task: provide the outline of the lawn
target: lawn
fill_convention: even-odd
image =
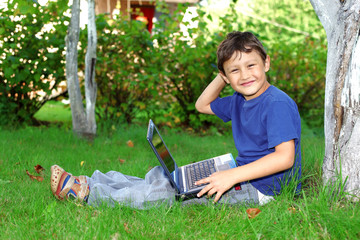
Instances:
[[[75,175],[91,175],[96,168],[102,171],[116,170],[131,175],[143,177],[150,168],[159,165],[145,138],[146,126],[113,126],[106,129],[99,129],[97,138],[92,143],[77,139],[69,128],[57,125],[45,127],[27,127],[15,130],[1,129],[0,134],[0,239],[356,239],[360,238],[360,210],[359,203],[351,203],[343,198],[344,193],[335,194],[336,189],[324,186],[320,181],[321,167],[324,149],[324,138],[314,134],[305,126],[302,140],[303,166],[303,189],[300,195],[296,197],[290,192],[277,196],[275,200],[263,206],[223,206],[210,204],[205,206],[182,206],[178,203],[172,206],[162,206],[145,210],[139,210],[121,206],[92,208],[94,207],[78,205],[73,202],[60,202],[51,195],[49,179],[51,165],[58,164]],[[228,152],[236,153],[231,135],[215,135],[199,136],[162,127],[163,136],[177,161],[182,164]],[[33,167],[38,164],[45,168],[44,181],[31,180],[25,170],[37,176]],[[262,210],[255,218],[249,219],[245,210],[251,207]],[[134,144],[129,146],[129,139]]]

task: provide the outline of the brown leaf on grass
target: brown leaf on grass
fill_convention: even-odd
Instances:
[[[27,175],[29,176],[31,180],[37,180],[37,181],[41,182],[45,179],[43,177],[39,176],[35,176],[31,174],[30,174],[28,170],[26,170]]]
[[[290,213],[296,213],[296,209],[293,207],[289,207],[288,210]]]
[[[42,166],[38,164],[39,165],[34,166],[35,171],[39,174],[43,171],[45,170]]]
[[[129,224],[125,222],[123,226],[124,226],[124,230],[128,233],[130,233],[128,225]]]
[[[130,140],[129,141],[128,139],[127,144],[129,147],[134,147],[134,143]]]
[[[120,158],[118,158],[119,162],[122,164],[126,163],[125,162],[125,160]]]
[[[262,211],[257,208],[250,208],[246,210],[247,214],[249,219],[252,219],[256,217],[256,216]]]

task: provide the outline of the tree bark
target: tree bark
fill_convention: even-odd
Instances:
[[[92,139],[96,133],[95,108],[97,86],[96,88],[95,78],[96,46],[97,41],[95,19],[94,4],[94,0],[89,0],[88,4],[89,8],[88,35],[88,47],[86,55],[85,83],[86,111],[85,113],[78,77],[78,54],[77,49],[79,38],[80,29],[79,25],[80,13],[80,0],[73,0],[71,15],[71,20],[68,29],[66,41],[66,71],[67,85],[69,94],[72,116],[73,131],[80,136],[88,137]]]
[[[78,77],[78,54],[77,47],[79,39],[80,28],[79,26],[80,4],[80,0],[74,0],[73,3],[71,13],[71,20],[68,29],[66,40],[66,76],[69,95],[70,102],[71,106],[72,118],[73,130],[78,133],[82,132],[86,129],[82,129],[86,126],[85,121],[85,113],[84,108],[82,103],[82,99]]]
[[[96,133],[95,105],[96,101],[97,91],[97,85],[95,81],[95,72],[96,56],[97,38],[95,18],[95,7],[94,0],[88,0],[88,43],[86,56],[85,61],[85,86],[86,108],[86,112],[88,128],[88,132],[95,135]]]
[[[344,190],[356,196],[360,196],[360,152],[358,149],[360,145],[360,62],[360,44],[359,40],[360,20],[360,1],[356,0],[310,0],[316,12],[326,31],[328,43],[327,68],[326,72],[325,115],[324,127],[325,135],[325,154],[323,166],[323,178],[325,182],[339,183],[340,178],[345,185]]]

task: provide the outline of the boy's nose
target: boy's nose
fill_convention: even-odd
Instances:
[[[250,78],[251,75],[250,74],[248,71],[243,71],[241,77],[242,80],[246,80]]]

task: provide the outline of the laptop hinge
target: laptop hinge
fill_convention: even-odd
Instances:
[[[179,168],[178,169],[179,174],[178,179],[178,185],[180,189],[180,193],[183,193],[187,191],[186,182],[186,180],[184,176],[184,167],[181,167]]]

